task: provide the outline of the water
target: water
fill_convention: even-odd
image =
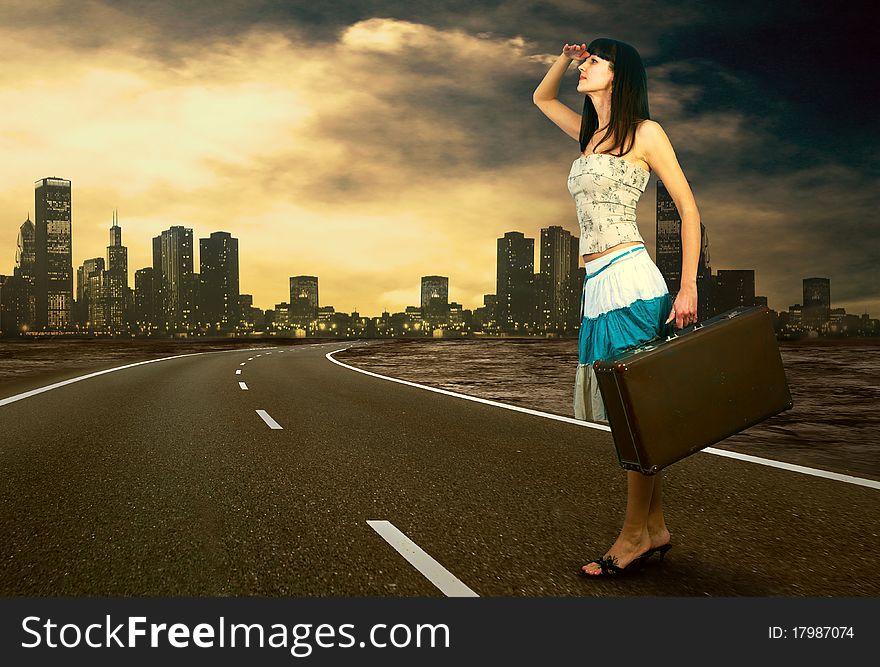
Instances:
[[[815,343],[779,341],[780,352],[793,401],[793,407],[717,444],[717,448],[860,476],[880,478],[880,361],[880,340],[860,339],[861,343],[814,339]],[[337,359],[374,372],[492,400],[573,417],[573,389],[577,358],[576,339],[466,339],[462,340],[404,340],[376,346],[352,348],[336,355]]]

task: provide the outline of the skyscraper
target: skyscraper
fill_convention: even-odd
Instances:
[[[165,291],[163,287],[162,258],[162,239],[160,235],[152,239],[152,274],[154,294],[153,323],[155,330],[164,332],[168,330],[168,321],[165,306]]]
[[[497,240],[497,278],[496,282],[497,310],[497,323],[501,331],[531,330],[534,326],[536,301],[534,290],[534,239],[527,238],[520,232],[511,231]]]
[[[100,307],[101,321],[96,323],[95,316],[97,311],[94,304],[95,299],[103,299],[107,296],[100,292],[96,294],[92,292],[92,276],[105,270],[105,264],[103,256],[85,260],[77,270],[77,321],[88,328],[102,328],[107,325],[103,318],[105,310],[104,306]],[[100,290],[102,283],[98,281],[97,285]]]
[[[682,261],[682,244],[681,234],[682,222],[675,203],[662,181],[657,181],[656,210],[656,264],[664,277],[671,299],[675,300],[681,285]],[[700,225],[700,248],[696,275],[698,320],[702,320],[712,315],[715,310],[713,291],[713,284],[709,262],[707,231],[701,220]]]
[[[36,264],[35,249],[35,227],[29,216],[20,227],[18,235],[14,270],[13,275],[21,279],[20,309],[19,316],[21,320],[18,325],[24,325],[28,328],[34,326],[36,306],[35,297]]]
[[[236,328],[239,318],[239,258],[238,239],[227,232],[217,231],[210,234],[209,238],[200,238],[200,262],[201,304],[203,308],[203,319],[210,329],[228,331]]]
[[[160,291],[161,314],[160,328],[169,331],[187,331],[194,326],[193,297],[193,229],[180,226],[172,226],[153,239],[153,249],[154,271],[161,284]]]
[[[561,226],[551,226],[541,229],[541,243],[540,264],[541,288],[539,296],[539,327],[546,331],[555,331],[561,333],[570,327],[572,298],[573,274],[577,270],[578,246],[572,243],[572,234]]]
[[[434,275],[432,276],[422,276],[421,281],[421,294],[420,305],[422,317],[428,326],[433,327],[448,324],[449,318],[448,277]]]
[[[24,319],[26,312],[26,291],[24,281],[19,275],[6,276],[0,274],[0,336],[7,337],[15,337],[26,331],[28,326]]]
[[[150,333],[155,329],[158,319],[156,313],[158,288],[155,279],[155,272],[153,267],[145,267],[135,272],[134,311],[135,328],[139,331],[145,333]]]
[[[319,305],[318,280],[316,276],[299,275],[289,278],[290,299],[289,304],[289,323],[292,327],[310,330],[313,322],[317,322]]]
[[[830,279],[817,277],[803,279],[803,302],[802,319],[805,327],[814,328],[821,331],[828,323],[830,319],[831,304],[830,287]]]
[[[107,325],[115,330],[121,330],[126,322],[126,299],[129,287],[128,281],[127,249],[122,243],[122,231],[118,224],[118,213],[114,211],[112,225],[110,229],[110,244],[107,248]]]
[[[571,278],[572,282],[571,287],[571,302],[569,308],[569,313],[570,319],[568,325],[568,329],[575,332],[579,330],[581,323],[580,303],[585,277],[585,267],[580,265],[579,239],[579,235],[572,235],[571,242]]]
[[[240,319],[237,328],[243,331],[252,331],[260,325],[261,313],[260,309],[253,307],[253,296],[250,294],[240,294],[239,299],[239,309]]]
[[[87,304],[88,310],[88,319],[91,329],[98,331],[104,331],[110,328],[110,280],[108,271],[101,269],[92,272],[87,276],[88,292]]]
[[[716,285],[715,289],[718,312],[723,312],[741,306],[750,306],[754,304],[755,292],[755,270],[719,270],[715,276]]]
[[[67,329],[71,324],[73,301],[72,232],[71,203],[71,181],[52,177],[35,181],[35,324],[37,328],[51,330]]]

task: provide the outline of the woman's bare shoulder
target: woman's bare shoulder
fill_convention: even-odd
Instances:
[[[638,124],[636,129],[637,135],[641,135],[650,136],[663,131],[661,125],[657,122],[651,119],[642,119]]]
[[[643,154],[647,155],[655,151],[658,147],[662,147],[670,142],[662,126],[656,121],[650,119],[646,119],[639,122],[636,129],[636,141],[641,148]]]
[[[647,118],[644,120],[640,121],[636,128],[636,137],[647,143],[652,143],[662,137],[666,137],[666,132],[658,121]]]

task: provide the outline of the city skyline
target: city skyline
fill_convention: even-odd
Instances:
[[[673,267],[680,264],[680,219],[664,186],[661,181],[655,181],[654,218],[654,238],[658,229],[666,228],[674,233],[667,233],[664,245],[670,247],[672,258],[667,257],[670,253],[661,251],[659,259],[657,255],[657,245],[651,247],[646,240],[646,246],[666,278],[670,292],[673,297],[677,291],[675,287],[680,274]],[[435,278],[445,282],[444,291],[445,300],[449,303],[448,292],[449,276],[429,276],[419,275],[420,285],[413,291],[419,297],[396,308],[383,307],[380,311],[366,311],[357,307],[349,309],[339,308],[331,303],[338,312],[402,312],[417,302],[422,310],[425,306],[425,278]],[[707,238],[707,231],[703,223],[701,256],[698,271],[698,281],[701,285],[700,293],[703,293],[702,282],[710,279],[711,275],[719,272],[731,274],[743,271],[750,271],[757,274],[754,269],[741,267],[726,269],[719,269],[712,265],[707,255],[710,243]],[[542,250],[541,244],[547,227],[540,229],[535,238],[529,238],[526,233],[518,230],[509,230],[496,240],[500,241],[510,233],[518,234],[531,242],[529,251],[535,271],[539,271],[542,264],[542,253],[546,255],[546,250]],[[202,255],[205,251],[206,242],[212,242],[218,235],[230,237],[234,232],[214,230],[207,233],[209,237],[200,237],[200,244],[193,243],[191,261],[196,268],[202,263]],[[139,270],[127,262],[127,251],[131,249],[130,240],[124,247],[126,253],[122,262],[125,277],[124,284],[134,286],[139,272],[152,267],[156,255],[151,256],[151,262]],[[74,282],[73,292],[78,303],[80,294],[77,289],[78,281],[75,273],[92,262],[99,262],[102,270],[104,259],[99,255],[86,253],[86,257],[78,264],[73,260]],[[115,207],[111,212],[111,246],[106,247],[109,254],[112,246],[122,245],[118,211]],[[492,292],[486,292],[481,296],[479,305],[468,306],[459,298],[457,303],[466,309],[474,311],[485,305],[484,301],[486,296],[496,296],[499,282],[498,265],[496,261],[494,272],[495,278]],[[282,303],[293,304],[292,292],[295,278],[289,275],[282,280],[288,281],[289,291],[285,296],[291,297],[289,303],[282,299],[277,300],[270,306],[263,308],[258,304],[253,306],[262,310],[272,310]],[[775,304],[764,295],[771,309],[779,312],[795,305],[801,305],[802,299],[786,304]],[[856,312],[850,310],[834,298],[835,307],[842,308],[852,315],[873,314],[868,310]],[[548,228],[563,230],[572,235],[572,239],[577,239],[577,232],[560,225],[549,225]],[[69,179],[64,179],[54,176],[36,181],[35,187],[43,181],[56,181],[70,183]],[[700,319],[705,319],[710,316],[706,308],[710,304],[700,303]],[[314,286],[315,294],[311,296],[311,308],[317,308],[317,285]],[[231,239],[235,242],[235,260],[238,265],[238,238]],[[578,255],[578,266],[581,276],[583,272],[583,261]],[[184,224],[178,226],[191,231],[194,239],[196,231]],[[237,288],[239,293],[246,294],[253,299],[253,294]],[[67,216],[73,218],[73,208],[71,203]],[[820,277],[816,276],[802,276],[801,281]],[[159,230],[153,241],[163,233],[170,230]],[[643,195],[639,202],[640,206],[648,197]],[[14,258],[19,256],[20,248],[16,247]],[[18,240],[20,232],[21,224],[15,231]],[[4,273],[3,265],[0,263],[0,276]],[[240,267],[235,277],[237,283],[240,273]],[[29,215],[23,223],[32,222]],[[573,253],[577,254],[576,245],[571,248]],[[14,272],[10,269],[5,272],[10,275]],[[640,233],[643,228],[640,222]],[[155,247],[150,252],[155,253]],[[557,309],[557,315],[561,312]]]
[[[240,290],[239,240],[228,231],[214,231],[195,242],[192,229],[176,224],[152,238],[152,264],[134,271],[134,288],[129,287],[128,249],[114,209],[106,257],[87,258],[75,271],[71,261],[73,194],[71,180],[49,177],[35,181],[35,222],[28,218],[20,227],[13,276],[0,275],[0,332],[7,336],[14,331],[87,331],[143,335],[189,333],[205,334],[295,330],[297,335],[314,335],[329,327],[340,335],[364,333],[372,326],[377,334],[412,333],[470,332],[569,335],[576,333],[584,267],[579,265],[579,238],[560,226],[541,228],[539,244],[519,231],[509,231],[496,240],[496,292],[483,295],[483,306],[469,310],[449,298],[449,276],[421,276],[419,306],[410,305],[392,315],[337,311],[334,305],[319,303],[319,276],[289,276],[289,299],[264,310],[253,306],[253,296]],[[802,300],[785,308],[772,307],[775,328],[786,335],[810,332],[834,334],[875,333],[878,320],[833,304],[830,278],[814,276],[802,279]],[[731,308],[760,305],[770,307],[767,296],[756,293],[756,270],[747,268],[712,270],[709,233],[701,222],[701,243],[697,268],[698,320],[704,321]],[[681,274],[681,221],[667,188],[658,180],[655,205],[657,265],[674,300]],[[540,260],[535,262],[535,248],[540,248]]]
[[[419,278],[426,272],[453,277],[456,301],[475,309],[495,287],[494,249],[483,241],[515,229],[537,239],[542,228],[557,225],[575,233],[578,222],[564,181],[577,147],[535,109],[530,94],[576,25],[584,41],[601,34],[624,39],[639,49],[647,66],[652,115],[668,132],[710,235],[714,270],[754,268],[759,291],[779,310],[802,299],[796,276],[826,276],[834,282],[834,302],[853,314],[880,310],[874,148],[856,74],[833,67],[808,48],[810,31],[846,23],[847,12],[799,6],[797,29],[788,27],[790,13],[748,2],[730,8],[723,21],[694,3],[648,3],[641,18],[626,7],[561,6],[536,13],[519,3],[454,11],[440,5],[413,10],[378,2],[357,10],[343,2],[310,13],[254,1],[244,13],[234,3],[214,2],[207,22],[204,8],[95,2],[76,9],[11,2],[0,8],[4,82],[0,89],[8,114],[4,140],[8,155],[0,198],[0,258],[14,257],[17,231],[32,201],[31,178],[57,174],[74,182],[74,267],[104,248],[109,210],[118,209],[130,244],[129,267],[150,266],[148,240],[173,225],[185,225],[201,238],[218,229],[234,230],[248,259],[241,265],[241,287],[265,308],[288,299],[286,278],[295,274],[322,276],[322,294],[342,311],[391,312],[419,302]],[[640,230],[651,253],[655,249],[654,177],[636,210]],[[743,57],[721,43],[744,47],[775,28],[774,40],[761,40],[761,57]],[[826,97],[844,117],[830,129],[814,101]],[[573,66],[563,81],[560,98],[578,110]],[[431,54],[414,48],[430,41]]]

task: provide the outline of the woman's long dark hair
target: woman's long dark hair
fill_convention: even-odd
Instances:
[[[625,143],[630,142],[621,155],[627,154],[631,150],[635,140],[635,129],[641,121],[650,118],[648,102],[646,70],[640,56],[635,48],[626,43],[608,38],[599,38],[592,41],[586,49],[589,53],[609,61],[613,74],[610,121],[604,136],[595,145],[601,144],[610,134],[613,138],[611,148],[604,152],[610,152],[622,149]],[[585,101],[579,139],[582,154],[598,127],[599,120],[591,99],[587,94]]]

